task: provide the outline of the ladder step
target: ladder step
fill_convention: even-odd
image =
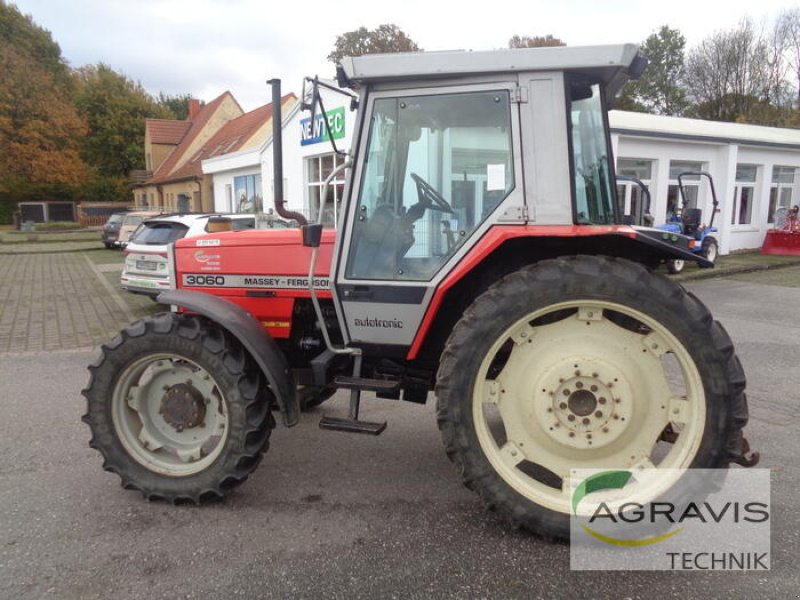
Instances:
[[[324,416],[319,423],[319,428],[324,429],[356,433],[362,433],[374,435],[379,435],[384,431],[387,425],[387,421],[379,422],[370,422],[344,418],[335,418]]]
[[[374,379],[346,376],[339,376],[334,379],[335,386],[339,388],[350,389],[355,389],[363,391],[388,392],[392,392],[398,390],[400,385],[400,381],[396,381],[381,379]]]

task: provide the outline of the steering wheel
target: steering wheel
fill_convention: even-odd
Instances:
[[[443,198],[439,192],[417,174],[413,172],[409,174],[416,184],[419,202],[420,206],[424,209],[429,209],[447,213],[454,214],[454,211],[450,204]]]

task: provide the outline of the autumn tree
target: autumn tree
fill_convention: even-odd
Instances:
[[[59,46],[53,41],[49,32],[34,24],[30,17],[23,15],[12,5],[0,1],[0,191],[9,192],[37,187],[46,190],[47,185],[75,186],[86,182],[87,168],[79,153],[79,141],[85,136],[86,126],[72,103],[73,88],[68,67],[61,57]]]
[[[508,46],[510,49],[525,48],[557,47],[566,46],[566,43],[550,34],[543,36],[524,36],[514,35],[509,39]]]
[[[648,61],[648,65],[640,79],[628,83],[615,103],[615,108],[655,114],[675,116],[680,115],[685,111],[689,103],[683,86],[686,40],[680,31],[663,25],[659,30],[650,35],[642,44],[641,51]]]
[[[383,24],[373,30],[369,30],[365,27],[361,27],[355,30],[337,36],[333,51],[326,57],[336,65],[343,57],[370,54],[401,52],[412,52],[421,50],[416,43],[394,24]]]

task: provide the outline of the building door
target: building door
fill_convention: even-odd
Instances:
[[[178,194],[177,199],[177,211],[180,213],[185,213],[189,212],[189,196],[185,194]]]

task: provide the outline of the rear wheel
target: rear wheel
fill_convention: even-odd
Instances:
[[[702,248],[701,252],[702,256],[714,264],[718,255],[718,245],[715,239],[709,237],[704,240],[702,244]]]
[[[685,266],[685,261],[682,259],[672,259],[667,261],[666,265],[669,273],[672,274],[677,274],[682,272]]]
[[[100,451],[104,458],[104,468],[120,475],[124,488],[137,489],[148,499],[162,498],[172,502],[198,503],[208,498],[220,497],[244,481],[257,466],[267,448],[269,435],[274,422],[268,406],[271,393],[263,386],[261,374],[237,342],[220,328],[201,318],[168,313],[134,323],[103,348],[100,358],[92,367],[89,384],[83,392],[89,405],[84,420],[92,430],[91,446]]]
[[[437,378],[438,418],[448,455],[457,464],[466,485],[479,493],[486,503],[520,525],[547,537],[568,538],[570,503],[569,474],[572,469],[607,468],[648,468],[671,469],[635,489],[638,498],[656,499],[674,487],[683,469],[725,467],[736,450],[745,416],[744,377],[723,327],[712,320],[705,306],[678,285],[628,261],[579,256],[568,260],[546,261],[509,275],[476,300],[454,329],[447,344]]]

